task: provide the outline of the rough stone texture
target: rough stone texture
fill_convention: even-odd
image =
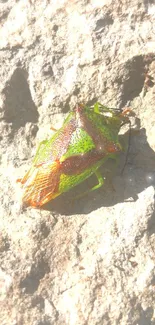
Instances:
[[[112,325],[116,324],[131,325],[146,325],[155,324],[155,223],[154,200],[155,172],[155,16],[155,3],[151,0],[115,0],[57,0],[53,1],[45,0],[0,0],[0,176],[0,308],[0,325]],[[21,192],[20,185],[16,183],[16,179],[23,176],[31,162],[37,144],[51,134],[50,126],[60,127],[67,112],[76,102],[93,103],[97,100],[110,107],[131,106],[137,117],[132,120],[132,128],[129,154],[123,175],[121,175],[121,166],[112,174],[108,171],[109,176],[103,188],[71,204],[71,198],[96,182],[94,177],[50,203],[43,210],[23,209],[21,205]],[[120,166],[125,158],[123,154],[120,160]]]

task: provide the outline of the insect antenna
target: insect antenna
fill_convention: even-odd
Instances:
[[[123,122],[123,125],[127,123],[129,123],[129,134],[128,141],[128,145],[126,153],[125,161],[123,167],[121,171],[121,175],[123,175],[125,168],[127,164],[129,151],[130,151],[131,141],[131,121],[129,120],[125,122]]]

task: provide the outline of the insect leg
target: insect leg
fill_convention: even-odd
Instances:
[[[73,200],[75,200],[81,198],[86,195],[90,192],[91,192],[99,188],[103,185],[104,181],[104,180],[102,176],[99,171],[94,171],[94,174],[97,176],[98,182],[99,183],[90,189],[81,194],[77,195]]]
[[[59,131],[57,129],[52,126],[50,128],[51,130],[57,132],[55,131]]]
[[[95,190],[99,188],[103,185],[104,181],[103,177],[99,171],[100,170],[97,170],[94,172],[98,180],[98,184],[91,188],[88,192],[94,191]]]
[[[121,113],[121,110],[116,108],[110,108],[105,106],[98,102],[97,101],[94,105],[94,112],[98,114],[101,114],[100,110],[103,110],[105,112],[109,112],[113,115],[111,116],[115,116]]]
[[[94,105],[94,112],[98,114],[100,114],[100,109],[98,108],[100,108],[106,111],[107,113],[110,109],[109,108],[105,106],[98,102],[97,101]]]
[[[38,155],[40,151],[41,149],[42,151],[43,146],[45,146],[48,142],[48,140],[44,140],[41,142],[40,143],[37,150],[36,155]]]

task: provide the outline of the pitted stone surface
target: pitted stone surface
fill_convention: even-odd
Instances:
[[[117,324],[126,325],[146,325],[155,324],[155,215],[154,198],[155,176],[155,44],[155,5],[153,1],[125,0],[120,1],[102,0],[58,1],[38,0],[11,1],[2,0],[0,6],[0,185],[0,325],[111,325]],[[58,128],[62,125],[64,118],[77,102],[92,104],[98,101],[108,106],[120,108],[130,105],[136,117],[131,120],[132,127],[129,150],[123,176],[121,172],[125,159],[125,153],[120,156],[120,166],[113,172],[110,164],[101,168],[102,174],[106,173],[107,177],[104,187],[97,191],[72,203],[72,198],[97,182],[94,177],[50,203],[41,210],[21,207],[22,190],[16,180],[24,175],[30,165],[38,143],[52,135],[51,126]],[[128,138],[126,130],[122,140]]]

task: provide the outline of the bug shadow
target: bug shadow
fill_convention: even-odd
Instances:
[[[130,140],[130,146],[126,161],[126,153],[121,153],[118,168],[115,163],[109,159],[106,164],[104,164],[100,170],[103,176],[106,177],[104,185],[100,189],[93,191],[78,199],[76,197],[93,187],[97,182],[95,176],[90,177],[89,179],[74,188],[68,192],[61,195],[54,200],[43,206],[43,209],[63,215],[82,214],[86,214],[101,207],[109,207],[121,202],[134,201],[138,200],[138,194],[151,185],[155,187],[155,153],[148,144],[146,134],[146,130],[143,128],[135,133],[132,132]],[[123,140],[129,135],[127,131],[123,136]],[[122,172],[125,163],[125,167],[123,173]]]

